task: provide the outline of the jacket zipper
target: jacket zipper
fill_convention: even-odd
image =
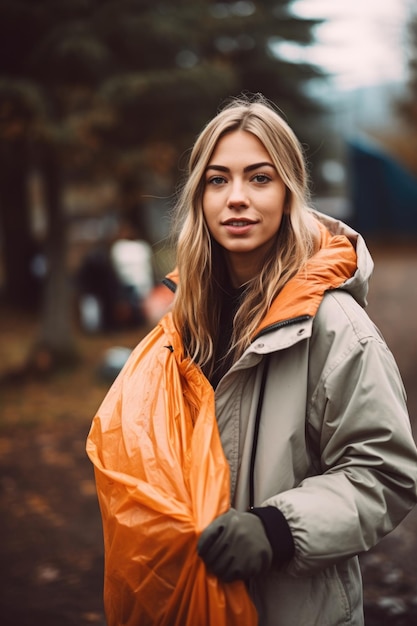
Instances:
[[[254,506],[254,472],[256,457],[258,439],[259,433],[260,421],[263,403],[264,393],[269,365],[269,353],[265,358],[264,363],[259,394],[256,413],[252,446],[250,463],[249,480],[249,510],[253,510]]]
[[[177,286],[175,282],[169,278],[165,277],[161,282],[166,286],[174,293],[176,292],[176,288]]]
[[[312,316],[306,314],[302,315],[292,318],[291,318],[278,322],[272,324],[263,329],[254,337],[253,342],[260,338],[262,336],[271,331],[275,330],[300,322],[308,321]]]

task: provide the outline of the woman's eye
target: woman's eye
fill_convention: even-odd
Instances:
[[[270,181],[271,179],[270,177],[264,174],[258,174],[253,177],[254,182],[259,183],[266,183]]]
[[[208,184],[216,185],[220,185],[224,183],[225,182],[225,178],[221,176],[216,176],[209,178],[207,182],[209,183]]]

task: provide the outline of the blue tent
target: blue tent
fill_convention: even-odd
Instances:
[[[390,156],[370,143],[358,140],[348,142],[348,163],[350,179],[352,210],[351,224],[362,233],[376,235],[417,235],[417,178]]]

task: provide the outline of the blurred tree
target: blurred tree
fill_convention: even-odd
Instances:
[[[30,210],[27,183],[31,157],[31,140],[36,132],[37,121],[42,115],[42,101],[35,87],[15,80],[12,85],[0,79],[0,226],[3,233],[2,246],[7,293],[12,302],[24,306],[31,304],[35,300],[33,276],[30,271],[31,262],[36,246],[30,226]]]
[[[401,104],[401,109],[406,120],[417,129],[417,12],[415,11],[412,15],[408,27],[409,39],[408,54],[409,58],[408,65],[409,72],[408,93]]]
[[[179,141],[189,146],[190,138],[213,113],[222,99],[241,91],[260,92],[277,103],[292,118],[291,123],[295,123],[307,111],[311,111],[312,103],[304,92],[305,82],[321,73],[314,67],[281,61],[274,53],[274,43],[289,40],[302,44],[312,43],[313,27],[319,21],[298,19],[289,13],[290,0],[237,1],[215,2],[208,0],[179,0],[167,2],[120,0],[106,3],[96,17],[101,38],[113,53],[114,72],[101,86],[100,95],[117,110],[123,123],[123,132],[119,125],[117,139],[136,145],[151,138]],[[116,140],[116,135],[108,137]]]
[[[0,219],[5,283],[4,294],[10,304],[29,306],[35,304],[31,261],[39,243],[34,237],[28,191],[28,175],[35,170],[39,171],[42,178],[47,226],[47,235],[42,247],[46,258],[47,275],[43,294],[40,333],[33,352],[33,363],[40,370],[48,369],[55,363],[72,359],[75,353],[72,331],[69,283],[66,266],[66,226],[63,208],[63,183],[79,159],[79,155],[89,152],[88,137],[83,135],[86,122],[78,114],[77,105],[82,98],[86,84],[89,101],[91,89],[98,84],[101,68],[99,63],[94,63],[97,53],[94,39],[90,37],[88,27],[90,3],[76,0],[57,3],[1,0],[0,5],[0,156],[1,160],[0,191]]]
[[[411,14],[408,26],[408,31],[409,37],[408,44],[408,76],[408,88],[406,94],[398,104],[399,111],[407,127],[407,131],[404,136],[402,141],[397,140],[401,146],[395,146],[400,154],[401,158],[412,171],[417,175],[417,11],[414,10]]]
[[[307,81],[321,75],[317,68],[285,62],[276,55],[276,44],[287,39],[300,44],[312,43],[316,20],[301,20],[290,13],[291,0],[59,0],[0,0],[0,223],[3,235],[3,258],[6,298],[17,304],[28,304],[30,277],[28,264],[34,244],[26,186],[29,171],[36,169],[42,175],[47,223],[46,247],[48,271],[39,342],[53,353],[63,354],[72,352],[71,316],[66,269],[66,218],[63,205],[63,190],[70,179],[110,176],[117,178],[128,206],[138,194],[134,189],[145,189],[150,172],[149,154],[167,172],[173,168],[172,150],[180,153],[191,144],[196,133],[226,97],[243,92],[261,92],[284,110],[290,122],[306,141],[307,116],[315,110],[304,89]]]

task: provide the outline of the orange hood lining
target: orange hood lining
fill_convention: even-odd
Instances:
[[[348,279],[352,277],[357,268],[357,258],[355,249],[349,239],[343,235],[332,235],[322,224],[318,223],[321,235],[320,248],[308,261],[305,266],[291,279],[286,284],[274,300],[267,314],[258,328],[256,334],[273,324],[305,315],[312,317],[316,314],[325,292],[342,286]]]

